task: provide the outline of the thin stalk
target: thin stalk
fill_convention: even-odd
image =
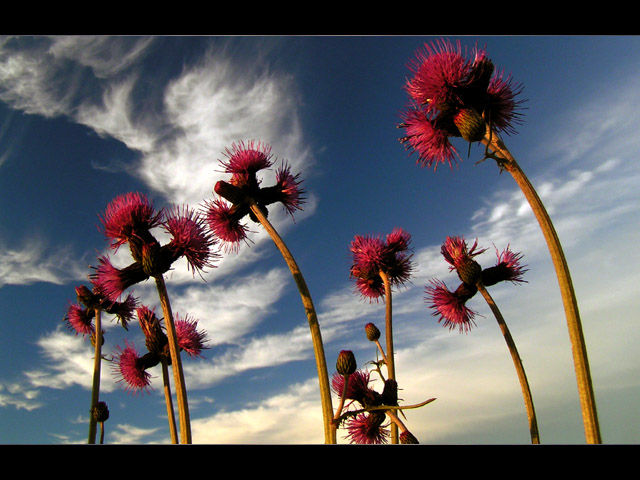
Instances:
[[[348,387],[349,377],[351,375],[344,375],[344,382],[342,392],[339,401],[339,403],[332,421],[334,428],[338,428],[339,420],[342,414],[342,409],[343,409],[346,396]]]
[[[485,299],[495,316],[506,342],[515,366],[521,387],[526,409],[531,439],[531,444],[540,444],[540,439],[535,411],[531,391],[523,365],[514,341],[499,308],[488,291],[482,283],[478,282],[477,287]]]
[[[96,439],[97,421],[94,415],[94,409],[99,400],[99,396],[101,372],[101,364],[102,356],[101,352],[102,342],[101,313],[101,309],[97,308],[95,310],[95,328],[94,363],[94,368],[92,390],[89,427],[88,444],[95,444]]]
[[[594,444],[602,443],[596,409],[596,405],[585,342],[576,298],[566,258],[563,252],[557,233],[545,207],[534,188],[512,155],[498,136],[488,125],[487,132],[482,142],[500,158],[495,157],[501,167],[510,173],[526,197],[540,226],[548,247],[553,263],[561,292],[572,350],[575,371],[582,412],[585,434],[587,443]]]
[[[156,275],[155,279],[164,316],[167,336],[170,349],[171,362],[174,378],[180,424],[180,442],[183,444],[192,444],[189,412],[185,382],[180,353],[178,345],[173,316],[165,283],[162,275]]]
[[[396,380],[394,354],[393,338],[392,315],[392,296],[390,280],[386,272],[381,270],[379,274],[383,281],[385,289],[385,331],[387,351],[386,354],[386,358],[388,377],[390,379]],[[398,427],[396,423],[392,423],[391,428],[391,444],[398,444]]]
[[[104,422],[100,422],[100,445],[104,444],[104,435],[105,431],[104,426]]]
[[[177,431],[171,393],[170,383],[168,369],[168,364],[167,359],[163,357],[161,360],[162,371],[163,375],[164,389],[165,399],[167,410],[167,414],[169,425],[171,440],[173,444],[177,444],[178,440]]]
[[[333,426],[333,411],[330,386],[321,332],[314,305],[305,280],[292,254],[278,233],[259,207],[252,201],[250,205],[252,211],[268,233],[285,260],[297,285],[308,320],[314,349],[320,389],[324,424],[325,444],[336,444],[336,432]]]

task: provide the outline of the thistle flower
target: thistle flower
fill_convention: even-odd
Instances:
[[[201,350],[208,348],[205,344],[206,332],[197,330],[197,320],[187,315],[187,316],[181,318],[176,314],[175,324],[176,334],[179,348],[185,351],[189,356],[194,357],[201,356]]]
[[[469,249],[463,237],[447,237],[441,248],[441,252],[445,259],[450,265],[450,271],[456,270],[461,280],[470,285],[475,285],[479,279],[481,274],[481,267],[473,258],[487,250],[485,248],[476,252],[477,243],[477,239],[473,246]]]
[[[147,280],[149,276],[143,269],[142,263],[136,262],[122,269],[113,266],[108,256],[108,254],[97,259],[99,263],[98,267],[94,267],[96,271],[90,277],[94,285],[96,291],[110,301],[113,302],[117,301],[126,289],[137,283]]]
[[[84,336],[87,335],[91,336],[95,332],[95,328],[92,322],[96,312],[92,309],[87,309],[77,304],[70,304],[67,312],[63,319],[66,323],[70,330],[75,331],[76,335],[80,334]]]
[[[247,239],[248,229],[246,225],[239,222],[244,214],[238,215],[239,209],[227,203],[220,198],[216,198],[205,203],[205,218],[209,227],[218,238],[223,241],[227,251],[237,251],[239,247],[240,242]]]
[[[527,272],[526,265],[521,265],[522,253],[514,253],[508,246],[500,253],[496,248],[497,261],[495,266],[486,268],[482,271],[482,281],[485,286],[490,286],[502,281],[509,281],[516,284],[526,282],[523,278],[524,273]]]
[[[108,205],[104,214],[100,219],[103,225],[105,235],[112,240],[111,245],[115,250],[125,243],[133,244],[146,241],[150,230],[160,224],[162,219],[162,212],[156,213],[152,204],[143,193],[131,192],[115,197]],[[135,260],[139,259],[134,255]]]
[[[187,207],[180,209],[177,207],[167,214],[167,218],[163,223],[164,228],[172,237],[170,242],[167,247],[173,254],[176,259],[180,257],[184,256],[193,272],[200,271],[207,267],[213,267],[212,261],[213,255],[211,249],[216,244],[216,240],[206,228],[204,221],[200,215],[193,210]]]
[[[125,348],[117,346],[112,365],[113,371],[118,379],[117,383],[124,382],[125,389],[134,393],[148,391],[150,384],[151,375],[146,370],[155,363],[149,361],[149,356],[140,356],[132,343],[125,341]]]
[[[425,291],[428,295],[427,300],[430,301],[429,307],[434,309],[433,316],[440,316],[438,322],[444,321],[443,326],[447,327],[451,330],[457,327],[461,333],[469,331],[475,324],[473,320],[476,313],[467,307],[466,303],[477,291],[477,287],[463,283],[453,292],[448,289],[445,283],[439,280],[431,280],[432,286],[427,286]]]
[[[400,228],[396,228],[383,240],[378,236],[366,236],[356,235],[350,245],[353,261],[350,271],[351,276],[356,279],[356,287],[363,296],[373,299],[383,296],[385,291],[383,281],[380,275],[381,271],[387,274],[392,285],[396,286],[404,284],[409,278],[413,267],[410,261],[411,256],[407,253],[409,249],[410,235]]]
[[[145,336],[145,344],[148,351],[158,355],[166,355],[165,348],[168,344],[168,340],[166,335],[163,331],[159,320],[155,314],[154,309],[151,309],[145,305],[141,305],[136,311],[140,326]]]
[[[520,122],[518,108],[521,102],[516,100],[516,96],[521,92],[522,86],[513,84],[511,77],[495,71],[495,67],[483,49],[473,48],[471,58],[466,58],[458,41],[455,46],[450,41],[440,40],[417,51],[415,59],[411,61],[409,67],[413,75],[404,86],[413,104],[404,115],[404,120],[400,127],[405,129],[405,135],[399,142],[407,144],[407,148],[417,152],[419,156],[418,162],[429,167],[447,162],[452,167],[452,161],[460,157],[455,148],[450,142],[450,137],[461,137],[470,142],[483,140],[487,122],[494,130],[515,133],[514,124]]]
[[[346,423],[346,428],[348,432],[347,437],[352,443],[361,444],[385,444],[388,442],[389,432],[383,425],[386,415],[382,412],[368,412],[366,413],[360,413],[355,416],[348,419]]]
[[[348,350],[342,350],[339,354],[336,363],[336,369],[339,374],[344,376],[353,374],[357,370],[357,365],[355,357],[352,351]]]
[[[242,142],[232,144],[232,146],[224,151],[228,159],[221,162],[225,172],[233,174],[229,181],[219,180],[213,190],[219,197],[204,204],[205,218],[212,231],[224,242],[226,251],[237,251],[240,241],[245,240],[248,230],[241,220],[247,215],[255,222],[259,221],[249,206],[254,202],[266,217],[268,214],[267,206],[279,202],[290,215],[301,208],[303,201],[303,191],[300,186],[299,174],[293,175],[286,161],[276,172],[276,185],[262,188],[261,181],[256,175],[258,171],[271,167],[274,163],[271,156],[271,148],[267,143],[250,141],[246,144]],[[225,203],[223,199],[230,203]]]
[[[373,405],[379,397],[379,393],[369,387],[370,379],[370,372],[358,369],[349,375],[349,380],[347,386],[347,390],[345,394],[345,398],[351,400],[356,401],[362,405]],[[345,380],[344,375],[337,372],[332,376],[331,387],[335,394],[342,396]]]

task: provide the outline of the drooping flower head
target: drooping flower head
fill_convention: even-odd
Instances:
[[[104,214],[100,219],[103,225],[104,233],[111,241],[112,248],[116,249],[125,243],[129,243],[132,247],[132,253],[136,260],[136,251],[133,247],[147,241],[151,229],[159,225],[162,219],[162,212],[156,213],[152,204],[145,195],[137,192],[131,192],[115,197],[108,205]]]
[[[466,306],[466,302],[477,293],[477,286],[463,283],[453,292],[448,289],[445,283],[439,280],[431,280],[432,285],[426,287],[427,299],[430,308],[434,310],[432,316],[439,316],[438,323],[443,322],[443,326],[447,327],[451,330],[458,328],[461,333],[466,333],[475,325],[474,320],[476,313]]]
[[[112,264],[108,256],[102,256],[98,258],[99,266],[94,268],[96,271],[90,277],[97,293],[101,294],[109,301],[116,302],[124,292],[128,288],[135,284],[144,281],[150,277],[144,270],[141,262],[135,262],[123,269],[119,269]]]
[[[356,287],[363,296],[373,299],[383,296],[385,292],[384,284],[380,272],[384,273],[389,277],[390,283],[394,286],[402,285],[409,279],[413,266],[410,260],[409,248],[411,237],[406,231],[396,227],[384,240],[379,236],[368,236],[356,235],[350,245],[350,251],[352,255],[353,261],[350,271],[351,276],[356,279]]]
[[[291,166],[286,163],[277,169],[276,174],[276,184],[274,188],[277,200],[281,202],[288,213],[293,217],[294,212],[301,209],[301,205],[303,201],[303,196],[304,190],[300,188],[299,173],[295,175],[291,174]]]
[[[478,244],[477,239],[472,247],[468,248],[467,244],[463,237],[456,237],[447,237],[441,248],[441,253],[445,259],[450,265],[450,271],[456,270],[462,281],[467,283],[473,285],[480,279],[481,271],[481,267],[473,258],[487,250],[485,249],[476,250]]]
[[[134,393],[148,391],[151,381],[151,376],[147,370],[151,365],[148,362],[149,357],[147,355],[140,357],[134,345],[125,340],[125,348],[117,346],[113,359],[112,368],[115,375],[118,378],[117,383],[125,383],[125,389]],[[158,364],[156,359],[154,364]]]
[[[212,252],[212,248],[217,242],[205,225],[204,220],[197,212],[187,207],[180,208],[176,207],[167,213],[167,217],[163,224],[164,228],[172,237],[168,245],[168,248],[176,259],[183,256],[185,257],[192,271],[202,271],[207,267],[214,267],[212,261],[216,255]]]
[[[206,334],[203,330],[198,330],[197,320],[187,315],[183,317],[176,315],[175,324],[177,340],[179,348],[187,353],[190,357],[196,357],[201,356],[202,349],[207,349],[206,342]]]
[[[84,308],[80,305],[76,304],[70,304],[66,314],[63,319],[71,331],[74,331],[76,335],[89,336],[93,335],[95,331],[95,328],[93,324],[93,319],[95,315],[94,309],[90,309]]]
[[[495,266],[486,268],[482,271],[482,281],[485,286],[490,286],[502,281],[509,281],[516,284],[527,281],[522,278],[528,270],[520,263],[524,254],[511,251],[508,245],[501,253],[496,248],[497,261]]]
[[[212,231],[224,244],[226,251],[237,251],[241,242],[247,240],[248,227],[240,221],[245,214],[239,209],[220,198],[216,198],[205,203],[205,218],[208,225]]]
[[[413,76],[404,84],[412,104],[405,113],[401,128],[405,128],[405,135],[399,140],[419,155],[418,162],[429,167],[447,162],[452,167],[452,161],[460,158],[449,137],[461,137],[470,142],[481,141],[490,125],[496,132],[515,133],[514,124],[520,122],[518,108],[521,102],[515,99],[523,87],[514,85],[510,76],[495,72],[495,68],[484,49],[474,48],[468,58],[458,42],[454,45],[449,41],[441,39],[418,50],[416,58],[408,64]]]
[[[383,424],[385,419],[385,414],[382,412],[372,411],[374,412],[360,413],[346,420],[347,437],[351,443],[360,444],[384,444],[388,443],[389,431]]]

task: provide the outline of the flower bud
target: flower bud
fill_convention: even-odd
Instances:
[[[346,350],[342,350],[339,354],[336,364],[336,368],[339,374],[344,375],[349,375],[354,373],[357,369],[357,365],[355,357],[352,351]]]
[[[473,108],[458,110],[454,117],[454,122],[463,138],[469,142],[481,141],[483,139],[486,132],[486,125],[481,115]]]
[[[109,417],[109,411],[106,403],[100,400],[92,409],[92,415],[95,420],[100,423],[105,422]]]
[[[368,340],[373,342],[377,341],[380,337],[380,331],[376,326],[376,325],[372,323],[369,323],[365,325],[365,332]]]
[[[161,272],[159,264],[159,257],[160,247],[157,242],[153,242],[148,244],[146,243],[142,245],[142,265],[144,273],[149,276],[154,276]]]

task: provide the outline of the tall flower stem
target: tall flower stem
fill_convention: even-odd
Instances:
[[[314,349],[319,382],[324,423],[325,443],[330,444],[336,444],[336,433],[333,427],[333,411],[328,372],[320,328],[312,298],[305,280],[292,254],[278,233],[255,202],[251,201],[250,206],[252,211],[270,236],[285,260],[297,285],[308,320]]]
[[[177,431],[173,406],[169,377],[168,368],[168,364],[167,359],[163,357],[161,360],[162,371],[163,375],[164,388],[165,400],[167,409],[167,413],[169,425],[171,440],[173,444],[177,444],[178,440]]]
[[[558,280],[566,317],[572,351],[585,432],[587,443],[594,444],[602,443],[598,421],[594,394],[588,360],[586,344],[584,339],[577,301],[566,259],[557,234],[547,211],[533,186],[503,142],[491,128],[487,125],[487,132],[482,142],[496,154],[499,165],[510,173],[526,197],[540,226],[548,246]]]
[[[523,365],[514,341],[499,308],[488,291],[482,283],[478,281],[477,288],[485,299],[496,319],[504,337],[515,366],[523,395],[527,414],[531,439],[532,444],[539,444],[540,440],[536,416],[531,391]]]
[[[187,393],[182,365],[173,316],[164,278],[160,275],[155,275],[155,280],[164,317],[168,342],[170,349],[171,363],[174,376],[181,434],[180,443],[185,444],[192,444],[189,410],[187,398]]]
[[[95,352],[94,357],[94,368],[92,390],[90,414],[88,444],[95,444],[97,427],[97,421],[94,415],[94,408],[97,404],[99,400],[100,380],[101,376],[102,346],[103,336],[102,338],[101,315],[101,309],[97,308],[95,310],[95,344],[94,348]]]
[[[396,380],[394,354],[392,316],[392,296],[390,280],[387,274],[381,270],[379,274],[383,281],[385,289],[385,328],[386,344],[387,348],[386,355],[387,370],[389,379]],[[392,444],[398,444],[398,425],[394,422],[391,426],[391,440]]]

